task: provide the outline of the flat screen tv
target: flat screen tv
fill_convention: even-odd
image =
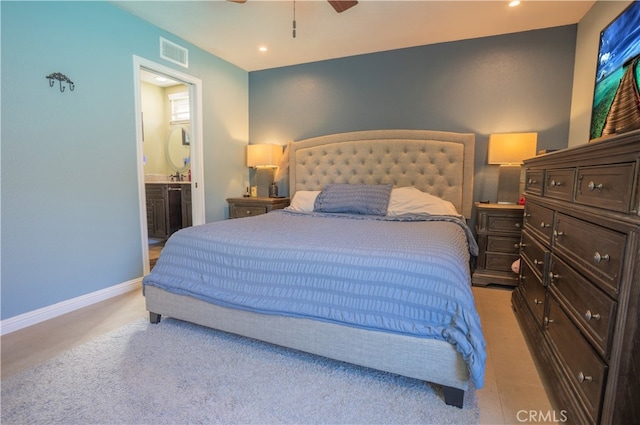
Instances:
[[[640,24],[640,1],[634,1],[601,32],[592,111],[590,135],[591,140],[620,134],[640,128]]]

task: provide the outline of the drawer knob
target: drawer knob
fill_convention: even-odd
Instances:
[[[601,317],[599,313],[594,314],[588,309],[584,315],[585,320],[588,322],[592,320],[592,319],[596,320],[600,320]]]
[[[535,265],[543,265],[544,263],[544,261],[542,260],[534,259],[534,261],[533,261]]]
[[[554,230],[553,234],[555,237],[559,237],[564,235],[564,233],[565,232],[561,231]]]
[[[551,281],[555,280],[553,279],[557,279],[559,278],[559,274],[554,274],[553,272],[549,272],[548,276]]]
[[[531,184],[536,184],[537,182],[537,181],[533,179],[529,179],[528,182],[528,184],[533,185]]]
[[[547,318],[549,317],[545,317],[544,320],[545,325],[551,324],[554,323],[554,320],[552,319]]]
[[[536,297],[536,299],[534,299],[534,304],[539,305],[544,303],[544,301],[540,300],[539,301]]]
[[[585,375],[582,371],[580,371],[577,376],[578,380],[580,383],[585,382],[592,382],[593,380],[592,376]]]
[[[525,213],[523,214],[525,218],[527,218],[531,217],[531,214],[529,213]]]
[[[602,190],[603,186],[603,184],[602,183],[596,184],[595,182],[591,181],[590,181],[588,185],[588,187],[589,191],[593,191],[597,189],[598,190]]]
[[[252,214],[251,213],[251,210],[247,210],[246,213],[248,215]]]
[[[521,228],[521,223],[518,222],[514,224],[515,227],[519,229]]]
[[[552,180],[550,183],[550,184],[552,187],[556,187],[561,186],[561,182],[560,181]]]
[[[541,222],[540,227],[543,228],[547,228],[551,227],[551,225],[547,223],[543,222]]]
[[[597,264],[604,260],[606,261],[610,261],[610,256],[607,254],[602,255],[598,252],[596,251],[593,256],[593,261]]]

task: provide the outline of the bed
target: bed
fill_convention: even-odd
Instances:
[[[345,362],[423,380],[441,386],[445,403],[460,407],[471,382],[477,389],[483,386],[486,353],[484,339],[471,291],[469,264],[470,257],[477,254],[477,246],[465,222],[472,212],[474,134],[421,130],[379,130],[336,134],[294,142],[288,145],[290,208],[254,217],[221,221],[183,229],[171,236],[152,272],[143,279],[143,291],[152,324],[167,316]],[[425,214],[423,198],[433,203]],[[413,206],[414,193],[421,202]]]

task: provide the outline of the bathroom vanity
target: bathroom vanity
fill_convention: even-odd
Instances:
[[[186,181],[184,182],[149,182],[145,183],[147,217],[148,237],[161,238],[165,239],[178,230],[192,225],[191,194],[191,182]]]

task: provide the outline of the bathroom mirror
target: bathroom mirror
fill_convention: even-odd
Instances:
[[[190,167],[190,134],[188,128],[181,126],[175,126],[168,131],[168,133],[165,147],[167,162],[173,170],[179,173],[185,172]]]

